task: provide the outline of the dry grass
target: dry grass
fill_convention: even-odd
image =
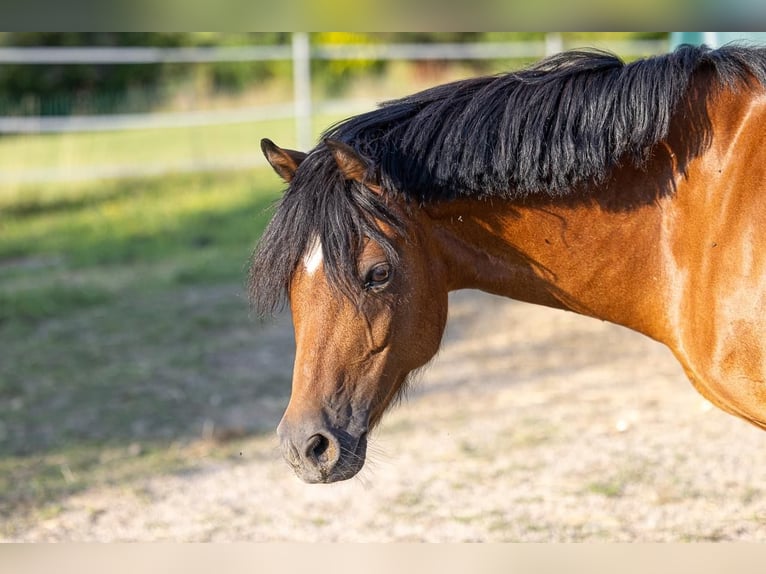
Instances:
[[[666,349],[632,332],[593,320],[466,291],[453,297],[448,336],[439,358],[412,392],[408,401],[389,414],[373,439],[372,459],[359,478],[335,485],[304,485],[280,459],[273,435],[246,438],[237,444],[235,456],[204,460],[194,472],[168,473],[89,490],[58,501],[6,536],[13,540],[488,541],[657,541],[766,540],[766,461],[758,455],[766,442],[765,433],[712,408],[693,390]],[[292,353],[274,350],[273,369],[289,377]],[[291,329],[284,317],[263,332],[267,339],[285,338]],[[284,404],[274,404],[277,417]],[[253,380],[260,378],[253,362]]]

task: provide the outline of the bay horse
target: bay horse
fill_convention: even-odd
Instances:
[[[253,254],[249,279],[252,302],[259,313],[273,312],[289,301],[297,343],[290,402],[277,430],[285,459],[306,482],[330,482],[352,478],[364,465],[368,434],[406,386],[409,374],[425,365],[437,353],[447,317],[448,291],[471,288],[599,318],[631,328],[669,346],[698,391],[716,406],[766,429],[766,257],[766,144],[766,48],[728,45],[716,50],[691,46],[627,64],[611,54],[590,50],[571,51],[548,58],[519,72],[458,81],[393,101],[331,127],[309,154],[281,148],[265,138],[261,145],[267,160],[288,186]]]

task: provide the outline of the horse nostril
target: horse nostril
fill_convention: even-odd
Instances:
[[[334,449],[332,444],[328,437],[323,434],[315,434],[308,439],[306,446],[306,456],[311,460],[313,460],[322,465],[324,465],[331,461]]]

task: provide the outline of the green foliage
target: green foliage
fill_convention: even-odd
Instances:
[[[330,96],[336,96],[344,90],[352,79],[362,75],[379,74],[385,70],[385,62],[376,60],[313,60],[312,65],[312,73],[319,81],[327,91]],[[367,45],[379,43],[373,35],[361,33],[334,32],[313,33],[311,40],[313,44],[344,45]]]
[[[94,94],[110,94],[125,93],[124,99],[129,99],[127,93],[138,89],[156,91],[160,81],[168,71],[162,65],[148,64],[122,65],[7,65],[0,67],[0,84],[3,96],[0,102],[4,114],[65,115],[72,113],[101,113],[103,98],[96,98],[96,109],[88,109]],[[4,34],[3,44],[7,46],[135,46],[150,45],[175,47],[184,45],[185,34],[107,33],[44,33],[23,32]]]
[[[178,86],[198,81],[217,90],[229,91],[240,90],[245,86],[268,79],[284,71],[285,65],[279,62],[256,62],[240,63],[222,62],[202,65],[194,64],[13,65],[0,66],[0,113],[4,115],[60,115],[117,113],[149,111],[161,105],[174,94]],[[0,38],[1,45],[18,47],[31,46],[128,46],[179,47],[242,44],[279,44],[289,40],[288,33],[265,33],[242,35],[225,35],[182,33],[54,33],[21,32],[3,34]]]
[[[273,62],[223,62],[201,65],[198,69],[198,74],[208,78],[214,91],[235,92],[241,92],[247,88],[272,79],[278,76],[285,77],[291,77],[291,63],[286,61],[275,61]],[[211,42],[217,45],[236,45],[242,43],[246,43],[250,45],[271,45],[290,44],[290,33],[272,33],[274,32],[242,35],[219,35]]]
[[[179,94],[192,92],[203,99],[212,93],[236,93],[278,78],[290,82],[292,68],[289,61],[261,62],[226,62],[203,64],[67,65],[0,65],[0,115],[56,115],[143,112],[158,108]],[[251,45],[284,45],[290,42],[290,33],[216,34],[212,33],[53,33],[14,32],[0,34],[0,44],[7,46],[150,46],[165,47]],[[461,42],[542,41],[546,34],[538,32],[495,32],[323,33],[311,34],[313,44],[366,44],[386,42],[412,43]],[[312,66],[316,83],[332,97],[336,97],[346,89],[354,79],[382,74],[391,62],[368,60],[314,60]],[[612,33],[563,33],[565,42],[582,45],[595,42],[662,38],[667,33],[637,32]],[[491,66],[490,62],[472,61],[463,63],[481,73]],[[439,62],[420,62],[422,66],[440,67]]]

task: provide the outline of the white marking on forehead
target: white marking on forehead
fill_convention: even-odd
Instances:
[[[323,260],[323,255],[321,242],[317,236],[314,236],[303,258],[304,266],[308,274],[311,275],[318,269]]]

